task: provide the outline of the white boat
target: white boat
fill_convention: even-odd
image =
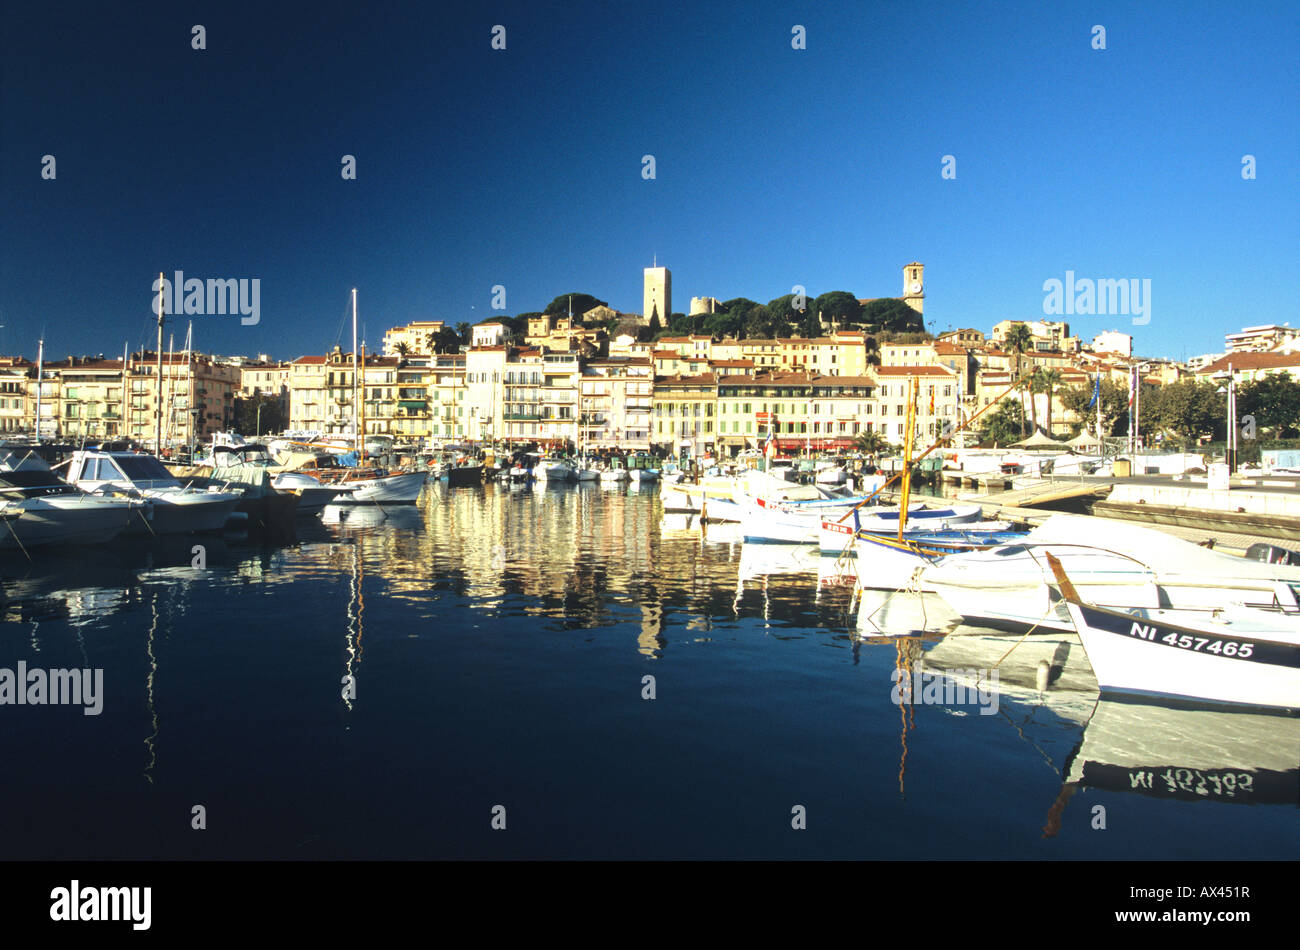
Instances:
[[[279,465],[273,452],[274,442],[266,446],[256,443],[236,442],[229,438],[221,443],[214,442],[212,454],[208,458],[199,460],[199,465],[214,468],[241,465],[259,466],[267,469],[272,488],[278,493],[296,495],[298,499],[296,514],[318,513],[335,498],[346,495],[350,490],[338,485],[328,485],[312,475],[298,471],[286,471]],[[295,453],[293,445],[287,443],[289,458],[306,458],[302,453]]]
[[[897,507],[865,508],[852,510],[849,517],[843,517],[843,513],[824,515],[819,520],[817,538],[823,554],[836,555],[855,552],[851,542],[861,532],[880,534],[897,533],[899,512]],[[926,536],[935,531],[960,531],[968,535],[1008,532],[1013,529],[1011,523],[1004,521],[980,521],[981,508],[977,505],[962,505],[929,507],[925,502],[910,502],[908,508],[908,530],[914,534]]]
[[[1211,550],[1154,529],[1112,520],[1058,513],[1020,539],[999,547],[949,556],[925,568],[922,577],[927,589],[936,590],[967,623],[1019,632],[1031,629],[1066,631],[1075,629],[1044,556],[1049,552],[1058,558],[1086,603],[1118,609],[1133,607],[1210,611],[1235,604],[1300,611],[1292,585],[1300,585],[1300,567],[1252,560]]]
[[[69,464],[67,480],[89,494],[119,494],[150,502],[130,524],[128,532],[142,534],[168,534],[218,531],[225,525],[243,496],[243,492],[186,487],[154,456],[131,452],[88,449],[74,451]]]
[[[1236,608],[1210,614],[1198,611],[1138,608],[1123,610],[1093,606],[1083,601],[1060,561],[1049,552],[1045,554],[1103,693],[1133,694],[1246,707],[1300,711],[1300,617],[1252,608]]]
[[[997,529],[986,531],[975,530],[980,525],[961,525],[948,529],[907,527],[901,541],[896,532],[861,532],[853,541],[852,559],[856,565],[859,589],[893,591],[907,590],[932,594],[935,588],[926,581],[923,569],[944,557],[967,551],[989,548],[1008,542],[1011,538],[1023,536],[1023,532]]]
[[[360,469],[340,464],[334,455],[321,452],[295,452],[286,457],[280,467],[269,470],[277,477],[282,471],[303,474],[317,480],[326,488],[334,489],[338,494],[326,504],[369,503],[410,504],[417,501],[428,479],[427,473],[423,471],[388,473],[375,469]]]
[[[0,445],[0,549],[26,549],[42,545],[66,543],[90,545],[107,542],[124,531],[134,512],[146,509],[149,503],[139,500],[115,499],[92,496],[58,477],[30,446]]]
[[[556,458],[543,457],[538,459],[533,468],[533,476],[536,480],[544,482],[563,482],[575,480],[576,476],[575,469],[569,464]]]
[[[897,531],[899,509],[858,507],[870,499],[870,495],[840,498],[824,498],[804,501],[792,500],[780,502],[761,497],[741,502],[745,539],[752,542],[815,543],[826,553],[838,553],[844,549],[846,537],[851,537],[855,519],[860,529],[880,532]],[[908,520],[929,527],[949,527],[977,522],[983,510],[978,505],[929,507],[923,503],[909,503]]]
[[[281,472],[272,477],[272,486],[277,492],[298,494],[299,498],[297,509],[298,514],[318,512],[336,498],[345,493],[338,486],[326,486],[319,480],[307,474],[298,472]]]
[[[741,521],[745,503],[760,497],[773,502],[802,502],[835,501],[841,504],[860,500],[821,486],[804,485],[788,480],[785,476],[789,469],[777,469],[768,471],[750,470],[736,476],[713,476],[704,478],[697,484],[665,478],[659,490],[664,511],[677,513],[700,514],[703,507],[705,517],[711,521]],[[817,543],[814,537],[803,543]]]
[[[606,467],[600,473],[599,478],[602,485],[615,486],[627,483],[630,477],[628,471],[619,458],[611,457]]]
[[[336,501],[347,503],[413,503],[417,501],[428,479],[425,472],[416,472],[371,475],[359,474],[344,479],[341,486],[352,489],[350,493],[339,497]]]
[[[637,486],[654,482],[660,478],[660,471],[654,467],[654,460],[651,455],[640,453],[629,457],[626,461],[631,484]]]

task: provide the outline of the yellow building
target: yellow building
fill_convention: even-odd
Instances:
[[[392,328],[385,333],[383,340],[383,356],[400,356],[399,344],[405,344],[406,356],[427,356],[432,355],[438,334],[445,327],[445,321],[416,321],[404,326]]]
[[[34,409],[27,406],[28,394],[35,376],[35,365],[25,358],[20,357],[0,357],[0,433],[29,433]]]
[[[702,455],[714,449],[717,438],[715,430],[718,385],[716,377],[710,373],[691,376],[664,376],[655,378],[652,401],[654,416],[650,441],[669,450],[673,455],[684,451],[694,456]]]

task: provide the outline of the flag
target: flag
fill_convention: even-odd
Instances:
[[[1090,409],[1097,405],[1100,397],[1100,390],[1101,376],[1099,371],[1095,379],[1092,396],[1087,408]]]
[[[935,398],[934,385],[929,388],[929,415],[933,416],[935,407]]]
[[[775,423],[770,423],[767,437],[764,443],[764,455],[775,455],[776,445],[774,437],[775,427]]]
[[[1130,408],[1134,405],[1137,391],[1138,380],[1137,367],[1131,368],[1128,404]]]

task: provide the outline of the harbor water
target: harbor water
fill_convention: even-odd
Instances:
[[[592,486],[429,488],[417,506],[345,509],[299,523],[297,543],[267,549],[230,537],[131,540],[91,549],[6,554],[1,568],[0,667],[102,669],[102,707],[96,716],[75,705],[0,705],[0,748],[8,765],[0,827],[5,858],[456,858],[1223,859],[1294,858],[1300,842],[1300,726],[1295,719],[1154,708],[1104,701],[1067,677],[1043,690],[1021,685],[1009,660],[995,707],[951,700],[897,702],[898,674],[947,646],[938,636],[860,637],[851,593],[813,550],[781,545],[743,545],[733,525],[707,526],[662,512],[657,490]],[[988,666],[1019,638],[972,640],[948,665]]]

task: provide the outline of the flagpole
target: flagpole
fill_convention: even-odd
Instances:
[[[1133,411],[1135,394],[1135,368],[1130,367],[1130,389],[1128,403],[1128,453],[1131,460],[1135,450],[1134,435],[1133,427],[1134,421]]]

